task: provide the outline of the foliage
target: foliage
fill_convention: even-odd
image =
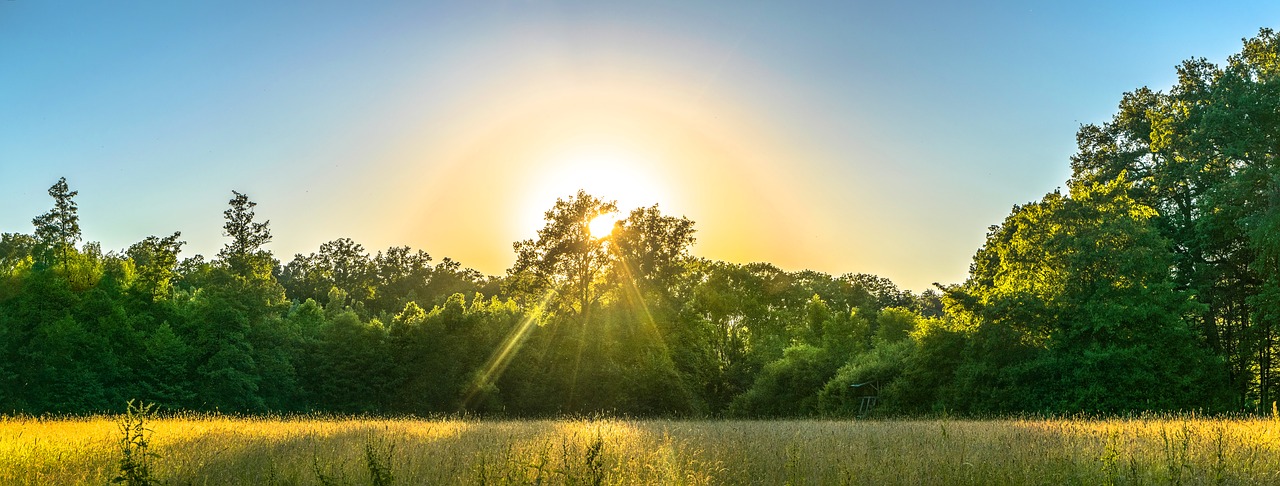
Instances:
[[[6,235],[3,256],[14,293],[0,301],[6,338],[0,382],[26,384],[0,397],[6,409],[33,413],[109,411],[128,396],[146,396],[177,407],[228,412],[309,411],[428,414],[461,411],[519,415],[578,413],[775,416],[861,413],[864,392],[849,385],[874,382],[880,411],[1107,410],[1174,408],[1202,403],[1158,401],[1137,393],[1173,383],[1183,396],[1211,395],[1214,360],[1199,349],[1181,318],[1197,309],[1187,293],[1171,286],[1150,211],[1128,197],[1126,182],[1079,186],[1073,198],[1056,195],[1018,210],[979,253],[970,282],[939,295],[915,296],[876,276],[784,271],[766,263],[739,265],[691,258],[692,221],[663,215],[656,206],[633,211],[604,238],[585,232],[590,219],[615,208],[583,192],[557,203],[538,239],[518,243],[520,258],[500,286],[447,258],[433,267],[427,253],[397,246],[372,256],[351,239],[337,239],[281,267],[261,245],[271,238],[265,223],[254,222],[254,202],[237,192],[226,215],[229,241],[217,260],[179,259],[180,235],[147,238],[122,253],[103,254],[94,244],[68,249],[56,266],[27,266],[38,247],[22,235]],[[1182,365],[1160,357],[1156,349],[1176,349]],[[1049,397],[1048,391],[1064,387],[1079,393]]]
[[[1006,342],[993,348],[975,348],[973,371],[985,368],[982,375],[966,375],[976,381],[962,385],[998,391],[1004,403],[983,405],[1008,410],[1115,412],[1134,409],[1176,409],[1210,405],[1203,394],[1217,377],[1217,362],[1201,347],[1182,317],[1197,309],[1187,292],[1176,289],[1168,269],[1173,265],[1167,242],[1150,222],[1155,212],[1127,196],[1127,182],[1123,174],[1107,184],[1076,185],[1070,198],[1054,192],[1039,202],[1017,208],[1004,224],[994,230],[978,254],[969,282],[948,291],[956,316],[982,328],[1005,329]],[[999,359],[986,353],[1025,355],[1026,359],[991,368]],[[1003,334],[984,331],[975,337],[975,344]]]
[[[1072,189],[1105,183],[1125,177],[1134,200],[1155,210],[1151,225],[1169,242],[1173,264],[1170,276],[1176,288],[1192,293],[1199,307],[1185,317],[1208,348],[1225,362],[1229,392],[1238,408],[1263,409],[1274,399],[1272,390],[1277,382],[1275,352],[1274,299],[1268,297],[1269,282],[1274,279],[1274,233],[1269,230],[1280,187],[1275,161],[1278,120],[1273,109],[1280,100],[1280,80],[1276,66],[1280,37],[1271,29],[1261,29],[1256,37],[1244,40],[1244,47],[1221,67],[1202,59],[1187,60],[1178,69],[1178,82],[1167,94],[1143,88],[1124,95],[1118,112],[1108,124],[1083,126],[1078,136],[1080,151],[1072,160]]]

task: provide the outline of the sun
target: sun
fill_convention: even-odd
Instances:
[[[619,220],[617,212],[599,214],[588,222],[588,230],[589,234],[592,238],[599,239],[604,238],[612,234],[615,228],[615,223]]]
[[[537,169],[531,170],[521,191],[525,193],[521,207],[521,225],[525,234],[535,232],[545,224],[543,218],[545,209],[554,205],[557,199],[569,197],[581,190],[604,201],[613,201],[624,216],[633,209],[661,204],[669,208],[672,203],[660,157],[647,155],[643,150],[622,144],[583,143],[547,152],[541,156],[531,157],[528,166]],[[602,215],[589,222],[589,235],[593,238],[603,238],[611,232],[613,222],[618,219],[618,215]],[[607,216],[611,219],[600,219]]]

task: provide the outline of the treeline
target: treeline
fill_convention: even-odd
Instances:
[[[606,236],[591,236],[586,224],[596,216],[617,211],[614,206],[581,192],[555,205],[537,239],[516,243],[518,261],[505,278],[486,277],[447,258],[437,263],[426,253],[399,246],[372,254],[350,239],[333,240],[282,265],[262,246],[272,239],[267,222],[256,221],[253,201],[236,192],[225,214],[226,245],[214,259],[180,258],[180,234],[147,238],[121,252],[104,253],[95,243],[81,244],[75,195],[63,179],[49,189],[54,208],[34,220],[34,235],[5,233],[0,240],[0,408],[27,413],[112,411],[131,398],[143,398],[172,408],[232,412],[305,411],[396,413],[472,412],[517,415],[612,412],[640,415],[708,415],[755,410],[759,398],[747,398],[762,370],[801,341],[830,350],[831,360],[878,340],[876,315],[912,316],[941,310],[936,294],[913,296],[886,280],[866,275],[831,276],[814,272],[787,273],[767,264],[737,265],[692,258],[693,222],[664,215],[655,207],[634,210]]]
[[[0,411],[33,413],[114,411],[134,397],[174,408],[231,412],[304,411],[395,413],[469,412],[515,416],[586,413],[755,417],[916,413],[1121,412],[1144,410],[1269,410],[1275,399],[1280,279],[1280,38],[1265,28],[1221,68],[1199,58],[1181,65],[1178,85],[1166,93],[1142,89],[1126,94],[1111,122],[1081,127],[1068,189],[1018,207],[989,233],[964,283],[914,295],[875,275],[786,272],[766,263],[741,265],[691,257],[695,223],[651,207],[631,210],[606,234],[592,234],[590,222],[619,208],[582,191],[556,203],[535,238],[514,243],[516,262],[503,276],[485,276],[446,258],[436,263],[427,253],[399,246],[372,253],[350,239],[338,239],[283,263],[263,247],[271,238],[268,223],[255,220],[253,201],[235,192],[225,213],[226,245],[214,258],[182,257],[180,234],[149,237],[118,253],[81,240],[74,193],[62,179],[50,189],[54,208],[33,220],[35,231],[0,236]]]

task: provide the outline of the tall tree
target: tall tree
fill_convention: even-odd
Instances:
[[[33,219],[32,223],[35,227],[35,236],[42,249],[41,256],[48,263],[55,255],[64,265],[75,244],[81,240],[81,232],[77,213],[78,207],[74,200],[79,191],[70,191],[64,176],[59,181],[49,188],[48,193],[55,201],[54,207],[48,212]]]
[[[1072,160],[1073,183],[1107,183],[1123,173],[1132,182],[1131,196],[1159,212],[1153,223],[1169,241],[1174,252],[1172,277],[1178,287],[1193,292],[1204,307],[1196,313],[1197,331],[1228,364],[1240,407],[1264,405],[1273,400],[1273,388],[1280,383],[1280,360],[1273,359],[1277,346],[1275,316],[1280,315],[1280,302],[1262,296],[1275,267],[1268,262],[1268,213],[1279,187],[1276,176],[1280,119],[1273,108],[1280,103],[1280,36],[1270,29],[1261,29],[1257,36],[1245,40],[1242,52],[1229,57],[1224,67],[1199,59],[1188,60],[1178,67],[1178,82],[1168,94],[1144,88],[1125,94],[1118,113],[1106,125],[1082,127],[1078,136],[1080,151]]]
[[[229,200],[230,208],[225,211],[224,235],[232,239],[218,253],[218,257],[238,275],[264,277],[269,276],[273,266],[269,254],[265,253],[262,247],[271,240],[271,234],[268,227],[269,221],[254,222],[255,215],[254,208],[257,204],[249,199],[246,195],[233,190],[233,198]]]
[[[567,199],[558,199],[554,207],[544,214],[545,226],[539,230],[537,239],[525,240],[514,244],[517,260],[509,272],[509,279],[517,291],[524,294],[531,303],[536,303],[546,296],[550,297],[551,311],[556,314],[573,315],[583,319],[604,294],[610,283],[605,277],[612,268],[612,260],[602,238],[593,237],[588,226],[595,218],[618,211],[613,201],[603,201],[581,190]]]

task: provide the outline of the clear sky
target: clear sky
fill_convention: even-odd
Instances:
[[[325,2],[321,1],[91,2],[0,1],[0,232],[32,232],[31,219],[52,207],[46,189],[64,175],[77,196],[85,238],[117,251],[146,237],[182,231],[186,255],[216,253],[223,243],[221,219],[233,189],[249,194],[276,236],[269,246],[283,262],[335,238],[350,237],[372,251],[405,244],[496,276],[514,261],[511,242],[534,237],[544,211],[580,187],[628,208],[658,203],[664,213],[689,216],[699,229],[695,255],[736,262],[767,261],[789,270],[875,273],[913,290],[964,280],[972,254],[1014,204],[1029,202],[1065,183],[1078,125],[1109,120],[1123,92],[1146,86],[1165,91],[1175,80],[1175,65],[1194,56],[1220,62],[1240,48],[1240,40],[1280,21],[1280,2],[870,2]]]

